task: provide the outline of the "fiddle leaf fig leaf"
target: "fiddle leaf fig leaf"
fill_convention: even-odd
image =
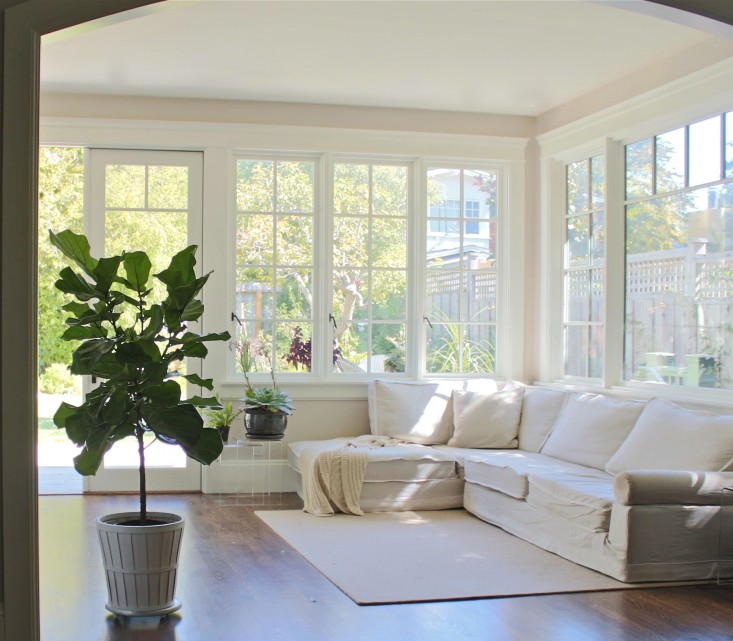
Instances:
[[[142,331],[141,337],[147,339],[154,339],[164,327],[164,320],[163,311],[160,305],[155,304],[151,306],[147,319],[149,323],[143,332]]]
[[[118,269],[122,258],[121,256],[113,256],[115,257],[101,258],[92,272],[93,277],[97,286],[96,289],[103,294],[107,294],[116,278]]]
[[[208,465],[218,458],[223,450],[223,444],[221,436],[217,429],[207,428],[202,429],[200,437],[193,446],[182,444],[184,450],[189,457],[203,464]]]
[[[93,338],[103,338],[107,337],[107,331],[105,328],[98,326],[87,326],[75,325],[66,329],[60,337],[64,340],[83,340]]]
[[[196,321],[203,315],[204,307],[201,301],[197,299],[193,299],[187,303],[181,313],[181,321]]]
[[[72,374],[93,374],[94,367],[101,358],[112,350],[117,343],[113,340],[101,338],[88,340],[78,347],[72,356],[72,362],[70,370]]]
[[[194,396],[186,400],[187,402],[197,407],[216,407],[220,406],[220,400],[216,397],[206,397]]]
[[[150,387],[147,394],[149,403],[155,404],[159,404],[164,407],[170,407],[177,406],[181,398],[181,387],[174,381],[167,381],[159,385],[155,385]]]
[[[192,245],[173,256],[168,267],[154,276],[166,285],[169,289],[191,284],[195,279],[195,275],[194,268],[196,264],[195,256],[196,246]]]
[[[55,284],[56,288],[65,293],[74,295],[78,299],[82,301],[92,300],[100,297],[98,292],[83,278],[69,267],[66,267],[59,272],[59,278]]]
[[[142,414],[146,423],[151,430],[175,441],[185,447],[194,445],[198,439],[203,428],[203,419],[193,405],[183,404],[172,406],[163,406],[156,404],[148,404],[141,408]]]
[[[204,379],[194,373],[192,374],[183,375],[182,378],[195,385],[200,386],[210,391],[213,391],[213,379]]]
[[[134,289],[139,292],[144,291],[149,277],[152,266],[150,259],[144,252],[139,251],[125,253],[123,262],[127,280]]]
[[[87,239],[84,235],[77,234],[69,230],[65,230],[56,235],[50,230],[50,242],[61,251],[65,255],[73,261],[86,273],[90,276],[93,276],[93,271],[97,265],[97,260],[91,257],[90,250],[90,245]]]

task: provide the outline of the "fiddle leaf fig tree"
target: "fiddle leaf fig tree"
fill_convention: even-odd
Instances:
[[[184,358],[204,358],[208,352],[206,342],[229,340],[229,332],[202,335],[189,330],[188,324],[201,318],[204,308],[198,297],[210,274],[198,278],[194,271],[196,246],[190,246],[172,257],[169,267],[152,276],[165,285],[167,296],[158,302],[152,300],[151,261],[143,251],[125,252],[121,255],[97,259],[91,256],[89,242],[85,236],[66,230],[56,234],[50,231],[50,241],[78,268],[64,267],[55,287],[74,298],[62,308],[69,313],[61,339],[81,342],[73,354],[70,369],[73,374],[93,376],[98,383],[79,407],[63,402],[54,416],[55,425],[65,430],[71,441],[83,448],[74,461],[75,468],[81,475],[95,475],[105,454],[118,441],[128,437],[137,439],[140,476],[140,522],[146,523],[145,435],[150,432],[161,442],[182,447],[188,457],[207,465],[218,458],[223,447],[219,431],[205,427],[197,407],[220,408],[217,397],[181,399],[181,388],[174,379],[180,377],[197,386],[213,390],[213,380],[179,372]]]

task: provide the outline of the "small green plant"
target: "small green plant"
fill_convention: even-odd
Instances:
[[[253,371],[255,360],[252,351],[252,345],[250,339],[246,338],[235,346],[241,368],[245,378],[246,387],[244,401],[246,410],[256,410],[274,413],[278,412],[290,415],[294,409],[291,397],[277,386],[273,369],[270,366],[270,374],[272,382],[272,387],[256,387],[252,385],[249,374]]]
[[[232,424],[244,411],[244,407],[235,410],[232,401],[226,401],[222,402],[217,396],[217,399],[222,408],[214,409],[209,408],[204,410],[204,414],[206,418],[209,427],[222,428],[229,428]]]

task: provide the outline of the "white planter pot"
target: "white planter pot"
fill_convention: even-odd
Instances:
[[[117,615],[132,616],[145,616],[166,615],[179,609],[181,605],[175,594],[178,560],[184,525],[183,517],[171,513],[148,512],[148,525],[123,525],[127,522],[140,520],[137,512],[129,512],[100,516],[96,522],[105,570],[108,595],[107,609]]]

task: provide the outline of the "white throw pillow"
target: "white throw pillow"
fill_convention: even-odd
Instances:
[[[602,470],[632,429],[644,407],[644,401],[618,401],[606,396],[587,394],[572,394],[563,407],[553,429],[541,451],[541,453],[552,457]]]
[[[647,405],[634,428],[619,449],[604,466],[607,472],[614,475],[624,471],[658,469],[704,471],[722,471],[733,463],[733,416],[683,408],[663,399],[652,399]]]
[[[524,389],[519,388],[488,394],[457,390],[453,392],[453,412],[454,432],[447,444],[452,447],[509,449],[517,447],[518,441],[517,437],[521,412]]]
[[[567,391],[549,389],[540,387],[526,386],[522,406],[522,412],[518,435],[518,447],[522,450],[535,453],[539,452],[549,436],[565,403],[569,396]]]
[[[373,435],[388,436],[419,444],[446,444],[451,435],[453,427],[451,394],[453,390],[465,388],[469,383],[462,381],[449,381],[437,383],[415,383],[375,380],[370,383],[368,390],[368,405],[371,431]],[[470,382],[488,393],[496,389],[496,383],[488,378]]]

